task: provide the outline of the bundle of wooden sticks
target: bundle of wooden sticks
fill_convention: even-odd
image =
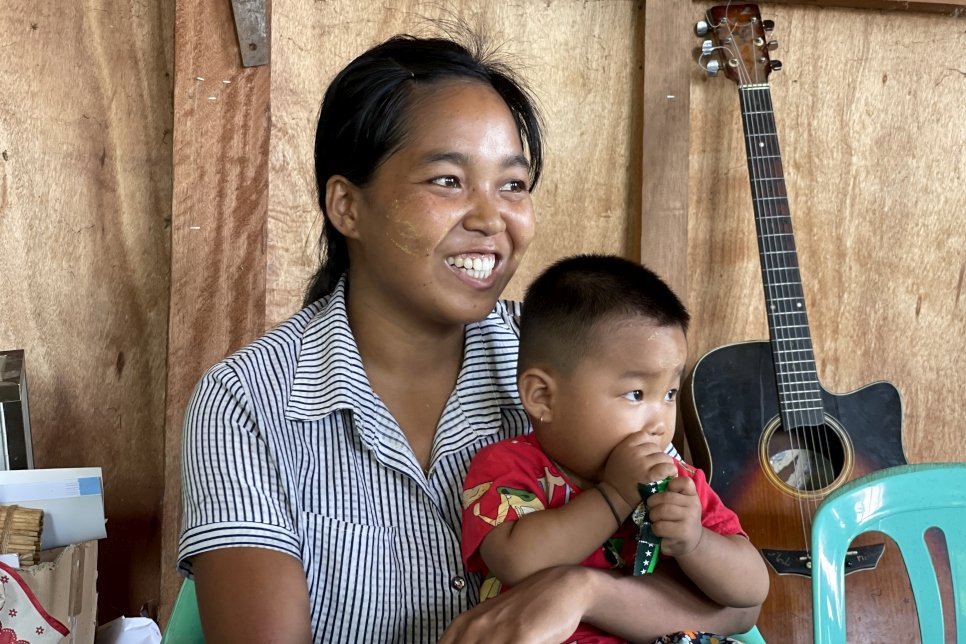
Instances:
[[[13,505],[0,505],[0,553],[15,553],[19,555],[21,568],[39,563],[40,544],[43,525],[43,510]]]

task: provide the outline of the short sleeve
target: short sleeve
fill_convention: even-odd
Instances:
[[[737,534],[746,537],[748,536],[742,528],[737,514],[724,504],[708,483],[704,473],[700,468],[687,468],[686,470],[679,465],[679,472],[686,471],[693,480],[702,506],[702,526],[714,532],[723,535]]]
[[[486,567],[479,554],[479,548],[487,534],[496,527],[507,521],[514,521],[528,513],[542,510],[550,506],[545,489],[547,477],[553,476],[536,457],[536,449],[510,438],[482,449],[472,460],[465,481],[462,496],[463,519],[462,524],[462,555],[468,569],[472,572],[485,571]],[[564,483],[562,477],[557,484],[561,489]]]
[[[206,372],[196,388],[186,410],[182,449],[182,530],[179,548],[179,569],[184,573],[191,574],[191,558],[197,554],[224,547],[263,547],[283,551],[300,559],[300,546],[292,514],[281,487],[279,471],[268,449],[244,384],[229,364],[219,363]]]

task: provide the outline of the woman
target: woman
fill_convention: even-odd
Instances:
[[[178,566],[195,576],[201,614],[208,642],[437,641],[455,617],[477,603],[479,580],[464,572],[460,560],[460,487],[470,458],[480,447],[529,429],[514,383],[517,340],[516,307],[498,300],[534,235],[531,192],[539,177],[542,160],[539,120],[528,93],[508,70],[448,40],[395,37],[359,56],[334,79],[323,100],[316,137],[316,176],[325,223],[326,259],[309,290],[306,307],[264,337],[210,369],[198,386],[187,411],[184,444],[184,522]],[[632,607],[651,600],[659,613],[708,618],[707,629],[733,633],[749,618],[717,607],[673,580],[658,579],[652,585],[668,595],[622,580],[559,568],[521,584],[512,602],[494,600],[466,613],[443,638],[452,641],[560,641],[582,618],[617,633],[650,633]],[[676,630],[678,624],[654,623],[655,633]]]

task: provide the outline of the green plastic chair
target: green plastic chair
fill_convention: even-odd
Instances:
[[[190,579],[185,579],[182,584],[171,615],[162,637],[162,644],[204,644],[204,640],[198,608],[194,581]]]
[[[812,579],[814,643],[819,644],[841,644],[847,641],[846,632],[844,577],[846,551],[854,538],[864,532],[877,531],[887,535],[896,543],[906,567],[916,606],[922,642],[945,642],[943,612],[939,587],[924,533],[931,528],[938,528],[944,533],[949,554],[957,628],[957,644],[966,644],[966,533],[966,463],[935,463],[897,466],[877,471],[852,481],[829,495],[818,508],[812,526]]]
[[[732,635],[732,638],[745,644],[766,644],[765,641],[757,627],[754,627],[745,633]]]

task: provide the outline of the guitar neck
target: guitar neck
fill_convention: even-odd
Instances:
[[[765,84],[738,85],[760,259],[766,309],[782,419],[786,429],[807,425],[816,426],[824,423],[824,414],[795,243],[769,86]]]

